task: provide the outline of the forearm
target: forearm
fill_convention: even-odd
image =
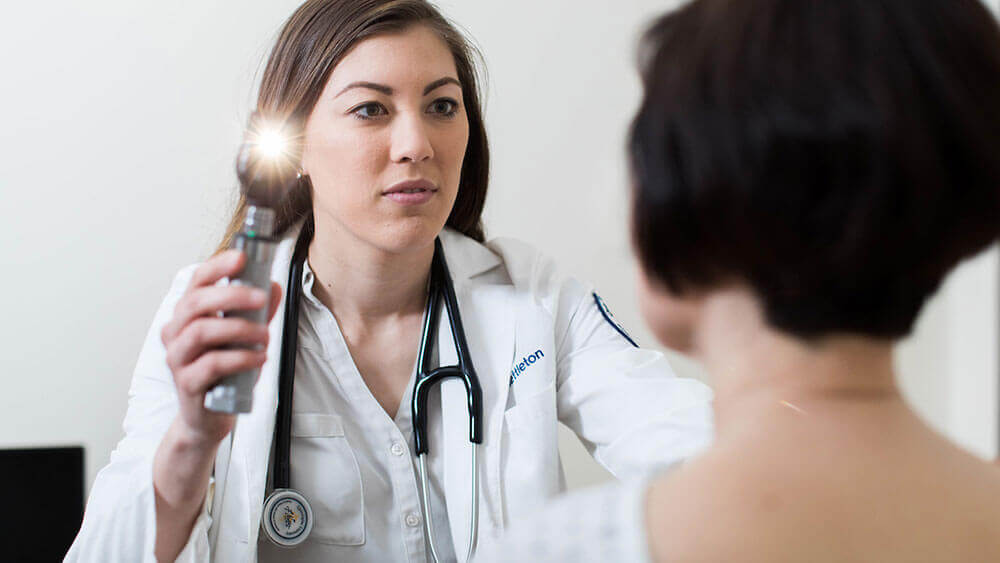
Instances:
[[[155,553],[158,561],[173,561],[185,546],[204,502],[218,444],[199,440],[186,435],[175,420],[159,445],[154,460],[153,471],[156,511],[156,534]]]
[[[711,389],[694,379],[675,377],[664,357],[657,352],[621,345],[615,349],[596,348],[590,353],[573,357],[561,367],[564,376],[557,400],[560,420],[576,433],[594,456],[617,477],[628,479],[671,466],[702,451],[712,440]]]

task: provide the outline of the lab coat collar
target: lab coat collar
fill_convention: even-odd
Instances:
[[[494,253],[484,245],[450,228],[446,227],[439,235],[444,249],[447,262],[453,281],[468,279],[472,278],[479,274],[487,272],[500,265],[502,261],[499,256]]]

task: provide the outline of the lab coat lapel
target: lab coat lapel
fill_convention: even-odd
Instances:
[[[260,377],[255,387],[252,412],[238,417],[232,437],[232,449],[228,459],[221,459],[226,452],[221,451],[216,463],[216,481],[212,512],[214,523],[210,532],[210,542],[214,559],[218,561],[256,560],[256,546],[263,503],[278,399],[278,379],[285,304],[284,298],[292,252],[297,235],[293,232],[279,244],[275,254],[271,278],[282,286],[282,300],[269,327],[270,337],[266,362],[262,367]],[[219,536],[240,540],[245,539],[248,543],[225,541],[219,542]]]
[[[489,254],[494,265],[500,261],[485,248],[465,238],[457,243],[442,236],[447,261],[452,274],[472,363],[479,377],[483,393],[484,412],[483,417],[484,442],[478,449],[479,503],[479,530],[499,529],[503,520],[499,500],[499,465],[495,461],[499,436],[497,432],[508,392],[507,377],[515,346],[515,330],[509,287],[480,283],[469,277],[489,269],[491,261],[481,253]],[[443,450],[443,485],[452,540],[458,561],[465,561],[470,538],[471,514],[471,451],[466,390],[463,383],[455,378],[441,383]],[[442,314],[439,324],[439,357],[441,365],[457,365],[457,357],[447,317]],[[428,444],[432,451],[436,445]]]

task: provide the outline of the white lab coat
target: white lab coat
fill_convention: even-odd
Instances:
[[[557,441],[557,421],[573,429],[596,459],[618,477],[632,477],[676,463],[706,448],[712,436],[709,388],[696,381],[675,377],[661,353],[633,347],[603,315],[589,286],[557,273],[552,262],[527,245],[511,240],[496,240],[483,245],[446,228],[440,237],[454,283],[472,360],[481,381],[484,401],[484,440],[479,452],[479,544],[492,543],[506,526],[526,516],[565,488]],[[67,556],[68,561],[153,561],[156,528],[152,469],[155,450],[177,412],[176,393],[159,334],[189,282],[194,266],[181,270],[157,313],[139,358],[131,386],[123,438],[93,485],[81,530]],[[255,561],[276,412],[278,370],[284,301],[270,326],[268,358],[255,389],[253,412],[239,417],[235,432],[219,448],[208,498],[179,561]],[[441,386],[443,442],[444,470],[444,493],[455,552],[463,561],[469,539],[469,497],[471,485],[466,397],[462,382],[450,379]],[[285,287],[294,239],[289,236],[278,247],[271,278]],[[453,347],[442,345],[439,352],[441,365],[455,363]],[[439,342],[451,342],[446,316],[442,314]]]

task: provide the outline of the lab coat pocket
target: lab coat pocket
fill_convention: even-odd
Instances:
[[[363,493],[360,470],[352,449],[344,432],[340,417],[336,415],[316,413],[293,413],[292,428],[292,449],[291,486],[304,494],[313,508],[315,522],[310,538],[320,543],[338,545],[362,545],[365,540]]]
[[[558,428],[555,383],[552,382],[540,391],[520,401],[505,413],[504,418],[502,466],[506,507],[508,516],[515,519],[529,514],[551,496],[559,492],[560,482],[560,471],[557,437]]]

